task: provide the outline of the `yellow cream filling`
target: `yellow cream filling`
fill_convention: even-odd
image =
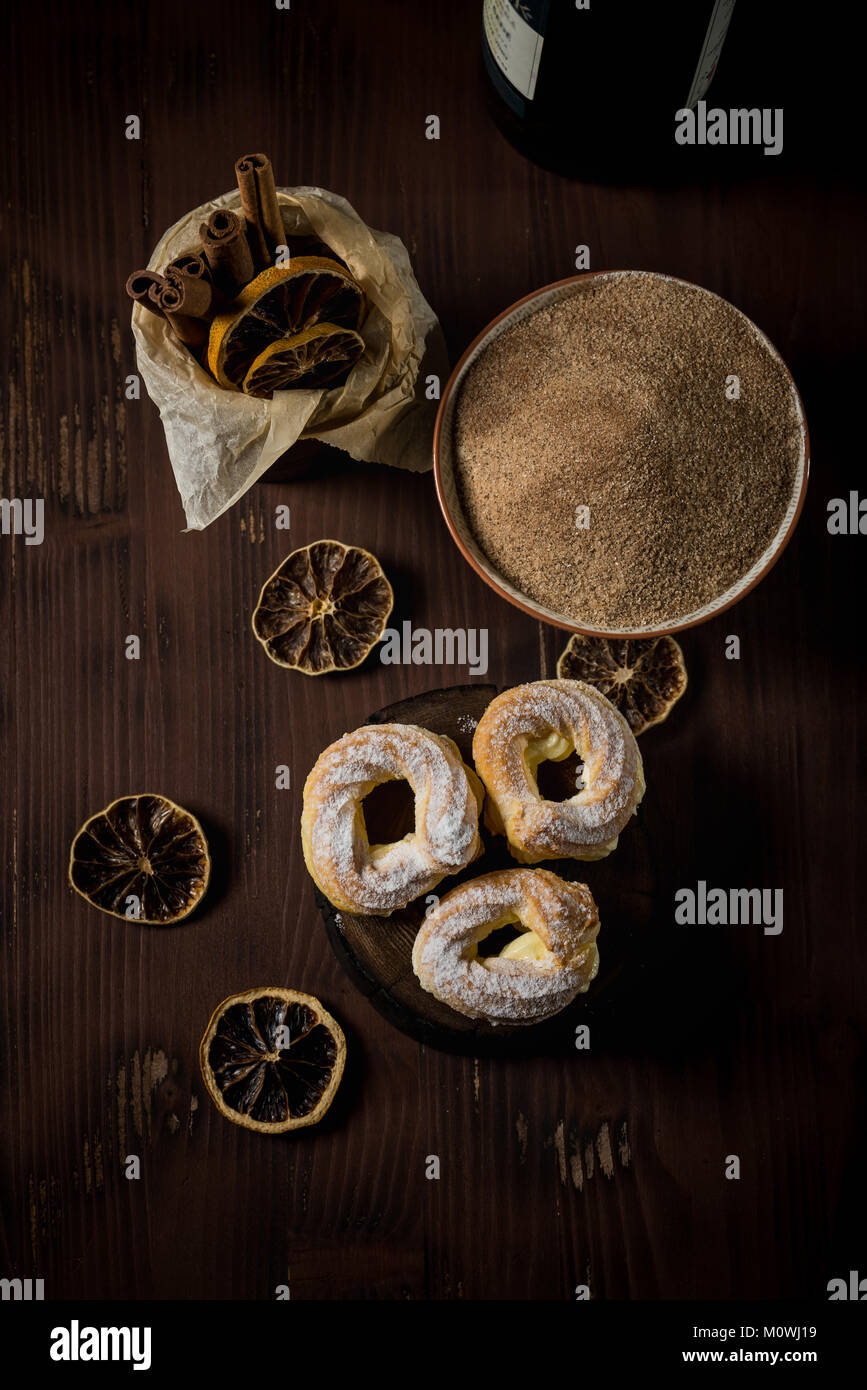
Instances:
[[[556,731],[552,732],[544,737],[529,740],[525,749],[525,759],[530,770],[534,772],[540,763],[547,761],[561,761],[574,751],[574,746],[571,740]]]
[[[497,957],[479,958],[479,963],[485,965],[487,960],[497,958],[530,961],[542,961],[550,958],[551,954],[539,936],[531,930],[522,928],[520,920],[514,912],[508,909],[489,924],[481,940],[503,927],[514,923],[519,932],[515,939],[511,941],[497,953]],[[477,954],[478,942],[474,949]]]
[[[541,938],[531,930],[527,930],[503,948],[499,953],[499,958],[540,961],[549,957],[550,953]]]

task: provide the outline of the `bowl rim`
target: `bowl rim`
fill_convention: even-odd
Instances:
[[[536,620],[569,632],[593,637],[620,640],[639,640],[674,635],[715,619],[738,603],[764,579],[788,545],[803,511],[810,472],[810,436],[804,404],[787,362],[770,338],[737,305],[697,283],[668,273],[633,268],[587,271],[546,284],[514,301],[489,322],[469,343],[453,368],[443,389],[435,421],[433,439],[433,472],[439,506],[451,536],[465,560],[495,593]],[[543,614],[528,596],[517,597],[500,582],[492,564],[487,570],[467,548],[447,503],[443,478],[442,443],[447,409],[458,387],[468,360],[502,322],[524,306],[553,291],[598,278],[608,278],[624,275],[644,275],[686,286],[720,300],[744,319],[781,364],[797,405],[803,434],[803,470],[796,503],[788,524],[761,568],[743,588],[710,611],[652,629],[618,630],[584,625],[564,615]]]

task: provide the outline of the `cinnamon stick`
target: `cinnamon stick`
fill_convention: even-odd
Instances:
[[[209,283],[187,276],[177,274],[167,278],[163,287],[153,286],[150,293],[151,299],[162,313],[181,342],[193,349],[203,346],[209,335],[209,323],[198,311],[207,312],[211,301],[211,287]]]
[[[203,279],[210,282],[210,269],[202,254],[187,253],[178,257],[166,265],[164,272],[166,278],[178,273],[185,274],[197,279]]]
[[[152,287],[151,295],[164,313],[181,312],[191,317],[204,319],[213,317],[212,308],[213,289],[210,281],[193,277],[184,271],[167,273],[163,287]]]
[[[244,285],[254,278],[255,270],[242,219],[229,209],[221,208],[214,211],[200,229],[203,246],[203,254],[209,267],[215,287],[229,298],[233,298]]]
[[[204,320],[190,317],[177,313],[167,313],[166,318],[177,338],[186,346],[192,350],[198,350],[207,344],[209,337],[209,326]]]
[[[243,156],[234,164],[246,226],[247,237],[255,263],[260,269],[272,264],[277,246],[284,244],[285,234],[277,198],[272,166],[267,156],[261,153]]]
[[[161,290],[165,286],[166,282],[163,276],[149,270],[139,270],[131,274],[128,278],[125,286],[127,294],[137,303],[164,318],[164,312],[157,299],[151,296],[151,289]]]
[[[209,318],[223,311],[228,301],[226,295],[214,284],[210,267],[203,252],[198,254],[188,253],[178,257],[166,265],[163,273],[168,278],[186,275],[202,280],[210,286],[212,295],[210,309],[204,316]]]

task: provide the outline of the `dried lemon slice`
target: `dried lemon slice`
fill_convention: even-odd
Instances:
[[[198,905],[206,890],[210,873],[208,846],[200,824],[194,816],[164,796],[144,794],[118,798],[83,824],[70,847],[69,884],[92,905],[111,915],[147,924],[165,925],[182,920]]]
[[[254,633],[274,662],[312,676],[359,666],[380,639],[393,605],[393,592],[376,557],[360,547],[351,547],[333,540],[321,540],[292,552],[263,586],[252,621]]]
[[[269,267],[243,288],[226,312],[213,319],[209,334],[207,360],[212,375],[225,389],[240,389],[253,362],[271,343],[289,338],[321,322],[357,331],[363,317],[365,302],[363,290],[351,274],[339,263],[323,257],[295,257],[287,267]]]
[[[233,995],[222,1002],[212,1016],[199,1048],[200,1067],[208,1093],[222,1115],[242,1127],[264,1133],[282,1133],[317,1123],[330,1107],[343,1074],[347,1047],[341,1027],[314,996],[273,985]]]
[[[270,398],[274,391],[295,388],[317,389],[334,383],[354,366],[363,354],[365,346],[364,341],[356,331],[321,322],[287,339],[280,339],[266,347],[253,362],[243,382],[243,390],[248,395]]]
[[[625,717],[635,736],[664,720],[687,686],[687,674],[682,651],[678,643],[669,636],[647,639],[623,640],[604,639],[574,634],[557,663],[557,677],[585,681],[606,696]]]

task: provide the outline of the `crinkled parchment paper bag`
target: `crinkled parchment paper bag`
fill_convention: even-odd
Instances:
[[[425,369],[443,375],[448,366],[439,323],[415,282],[406,248],[397,236],[368,229],[345,199],[321,188],[278,189],[278,197],[287,236],[314,234],[332,248],[363,287],[369,304],[362,330],[367,349],[344,386],[331,389],[282,391],[265,401],[221,388],[173,335],[163,319],[134,305],[132,316],[139,370],[162,418],[167,446],[189,529],[203,529],[234,504],[271,465],[299,439],[318,439],[344,450],[354,458],[422,471],[430,468],[435,403],[425,400],[419,371],[426,353]],[[199,226],[216,207],[240,208],[240,195],[235,190],[190,212],[165,233],[151,257],[148,268],[158,271],[176,256],[199,248]]]

